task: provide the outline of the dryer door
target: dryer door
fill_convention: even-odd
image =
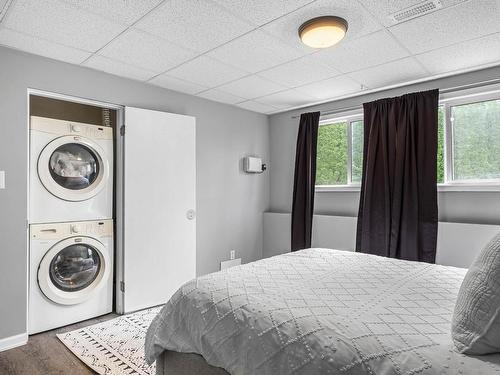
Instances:
[[[65,305],[71,305],[81,303],[87,300],[108,281],[111,270],[111,265],[108,251],[102,243],[90,237],[71,237],[56,244],[46,253],[41,262],[38,271],[38,285],[45,296],[54,302]]]
[[[81,201],[89,199],[93,197],[101,191],[109,177],[109,164],[104,152],[100,146],[89,139],[78,136],[64,136],[56,139],[49,143],[42,151],[39,156],[37,168],[39,177],[45,188],[52,194],[61,199],[69,201]]]

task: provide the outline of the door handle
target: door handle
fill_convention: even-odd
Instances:
[[[192,220],[196,217],[196,213],[194,209],[190,209],[186,212],[186,216],[188,220]]]

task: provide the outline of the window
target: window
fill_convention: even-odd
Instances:
[[[484,180],[489,181],[500,180],[500,100],[487,101],[458,105],[450,105],[449,109],[452,138],[452,148],[451,152],[452,162],[451,179],[455,181],[475,181]]]
[[[319,128],[318,137],[317,163],[316,184],[330,186],[347,186],[352,185],[356,186],[360,184],[361,179],[363,156],[363,122],[358,116],[347,120],[339,121],[322,121]]]
[[[441,188],[460,188],[466,186],[472,189],[478,186],[500,186],[500,95],[493,96],[489,94],[465,98],[443,100],[438,109],[438,135],[437,180]],[[316,185],[321,188],[359,188],[362,173],[363,153],[363,120],[361,114],[334,120],[321,120],[319,129]]]
[[[352,144],[351,151],[352,149],[351,179],[351,183],[355,183],[360,184],[361,182],[363,162],[363,145],[364,137],[363,120],[359,120],[351,122],[351,138]]]

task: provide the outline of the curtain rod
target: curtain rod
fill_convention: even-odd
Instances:
[[[452,87],[438,90],[441,95],[442,94],[480,87],[492,85],[500,83],[500,79],[493,79],[491,80],[483,81],[481,82]],[[321,116],[340,113],[357,110],[361,110],[363,105],[355,105],[357,106],[343,107],[339,108],[325,111],[321,111]],[[300,118],[300,115],[295,115],[290,117],[293,119]]]

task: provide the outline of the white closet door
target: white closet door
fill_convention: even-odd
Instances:
[[[195,213],[196,199],[195,118],[186,116],[136,108],[125,107],[125,131],[123,147],[124,160],[123,193],[123,285],[119,286],[118,311],[125,313],[166,303],[179,287],[196,276],[196,224]]]

